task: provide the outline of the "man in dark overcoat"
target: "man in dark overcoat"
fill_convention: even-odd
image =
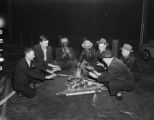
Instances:
[[[13,75],[13,88],[16,92],[21,94],[27,97],[33,98],[32,97],[36,96],[36,85],[35,87],[36,83],[38,83],[44,81],[46,79],[50,79],[55,77],[56,75],[57,74],[53,74],[46,76],[35,71],[35,66],[32,62],[35,56],[34,53],[33,49],[29,48],[27,48],[24,53],[25,53],[25,57],[21,58],[17,64],[14,70]]]
[[[128,68],[122,61],[117,58],[113,57],[112,52],[109,50],[108,50],[104,53],[103,60],[107,65],[108,69],[108,70],[101,73],[97,72],[98,71],[93,70],[93,72],[89,72],[89,75],[94,78],[98,80],[98,82],[102,83],[107,86],[107,87],[109,90],[110,95],[113,96],[118,96],[122,97],[121,96],[120,92],[123,91],[131,91],[134,87],[134,78],[132,74]]]

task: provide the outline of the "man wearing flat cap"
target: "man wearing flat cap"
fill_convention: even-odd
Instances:
[[[135,56],[134,57],[132,47],[130,44],[126,44],[126,42],[121,49],[121,54],[123,55],[119,58],[122,60],[124,64],[126,64],[129,69],[133,74],[136,80],[137,80],[139,73],[138,75],[139,72],[138,67],[137,60]]]
[[[113,57],[112,52],[109,50],[107,50],[104,54],[103,61],[107,64],[108,68],[108,71],[103,72],[101,73],[94,70],[92,71],[94,72],[89,72],[89,75],[94,78],[98,80],[98,82],[102,83],[106,86],[107,86],[108,89],[111,96],[116,96],[116,98],[122,98],[121,90],[122,91],[131,91],[134,87],[134,79],[132,74],[129,70],[127,66],[120,60],[117,58]]]
[[[68,38],[61,38],[60,43],[61,46],[60,47],[56,49],[56,57],[55,64],[58,64],[62,69],[66,69],[73,68],[77,63],[76,57],[74,52],[73,48],[68,46],[69,44]]]

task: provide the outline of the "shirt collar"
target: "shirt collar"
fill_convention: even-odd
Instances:
[[[31,61],[26,58],[25,58],[28,65],[30,68],[30,65]]]

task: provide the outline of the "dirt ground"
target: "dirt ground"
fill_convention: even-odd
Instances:
[[[64,120],[154,120],[154,73],[154,60],[150,60],[149,62],[145,62],[140,59],[139,64],[141,70],[140,75],[136,84],[136,88],[132,91],[128,93],[124,93],[123,97],[124,97],[123,101],[116,101],[113,97],[109,96],[108,92],[106,91],[96,94],[95,99],[95,104],[92,104],[94,94],[80,95],[74,96],[56,95],[56,93],[60,92],[66,89],[65,83],[68,77],[58,77],[54,80],[47,81],[42,84],[40,88],[38,88],[36,97],[31,99],[25,97],[21,97],[17,95],[15,95],[8,101],[7,108],[6,116],[7,120]],[[63,71],[63,73],[69,74],[73,71]],[[12,61],[10,58],[8,62],[11,67]],[[7,72],[10,74],[8,69]]]

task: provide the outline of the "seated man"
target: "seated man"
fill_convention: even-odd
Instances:
[[[135,79],[136,81],[139,75],[138,73],[139,73],[137,61],[136,57],[132,54],[133,50],[132,51],[132,46],[128,44],[124,44],[122,48],[121,49],[122,56],[120,58],[124,64],[126,64],[130,71],[133,73]]]
[[[93,43],[88,40],[86,40],[82,43],[83,51],[81,53],[79,60],[80,64],[81,63],[85,60],[86,61],[91,65],[94,66],[95,62],[96,62],[96,58],[95,53],[96,53],[94,48],[93,47]]]
[[[112,56],[112,52],[109,50],[108,50],[104,53],[103,60],[107,65],[108,67],[108,71],[107,71],[100,73],[94,70],[91,72],[89,72],[89,75],[94,78],[98,80],[98,82],[100,82],[107,86],[109,90],[110,95],[113,96],[118,96],[115,98],[119,98],[123,97],[121,95],[121,91],[129,91],[133,89],[134,87],[134,79],[131,72],[129,70],[127,66],[121,62],[122,61]]]
[[[35,84],[45,80],[46,79],[50,79],[55,77],[56,75],[57,74],[53,74],[46,76],[42,75],[44,74],[37,73],[34,69],[34,65],[32,65],[32,60],[33,60],[35,56],[34,57],[34,53],[33,49],[29,48],[27,48],[24,53],[25,53],[25,57],[20,59],[20,60],[16,66],[13,74],[13,87],[15,91],[24,95],[24,96],[32,98],[32,97],[36,96],[36,89]]]
[[[96,52],[94,48],[93,47],[93,43],[88,40],[86,40],[86,38],[82,44],[83,49],[80,55],[79,61],[77,65],[77,67],[80,67],[84,75],[87,76],[87,72],[88,72],[86,68],[88,67],[86,66],[95,66],[96,62],[96,58],[95,54]]]
[[[97,63],[102,63],[101,66],[95,66],[95,68],[98,72],[102,72],[106,70],[107,66],[106,68],[106,65],[102,59],[102,57],[106,50],[108,50],[108,44],[105,38],[101,38],[100,40],[96,42],[98,45],[98,51],[96,51],[96,59]]]
[[[42,69],[43,67],[45,72],[47,68],[48,69],[50,70],[50,73],[52,73],[56,71],[60,71],[62,69],[58,66],[57,65],[53,65],[53,58],[52,47],[47,44],[49,44],[49,40],[43,35],[41,35],[40,38],[39,44],[36,44],[33,49],[34,49],[35,53],[35,62],[36,60],[37,68],[39,69],[41,68]]]
[[[60,44],[61,42],[61,47],[57,48],[56,51],[56,57],[55,64],[57,64],[63,69],[67,69],[72,68],[76,66],[77,62],[73,48],[69,47],[68,45],[69,43],[68,38],[61,38]]]

